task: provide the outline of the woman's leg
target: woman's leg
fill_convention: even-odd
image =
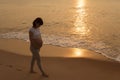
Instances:
[[[39,50],[38,53],[36,56],[37,63],[38,67],[42,73],[42,74],[44,77],[48,77],[47,73],[46,75],[42,68],[41,61],[39,53]]]
[[[44,73],[44,71],[43,71],[40,58],[39,51],[38,51],[36,55],[37,65],[40,70],[42,73],[43,75]]]
[[[34,70],[33,70],[35,62],[35,59],[34,54],[32,57],[30,70],[31,73],[34,73]]]
[[[35,57],[35,53],[36,53],[35,49],[31,46],[30,45],[30,50],[32,54],[32,58],[31,62],[30,71],[31,73],[35,73],[34,71],[35,59],[36,61]]]
[[[38,49],[31,48],[31,51],[33,55],[31,63],[31,69],[34,73],[33,69],[35,62],[36,61],[37,61],[37,65],[40,70],[41,71],[43,76],[47,77],[49,76],[45,74],[42,68],[41,64],[40,55],[39,54],[40,50]]]

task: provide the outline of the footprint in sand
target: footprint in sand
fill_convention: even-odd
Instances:
[[[4,65],[2,64],[0,63],[0,65]]]
[[[8,66],[6,67],[13,68],[13,65],[5,65]]]
[[[15,69],[18,71],[22,71],[22,69],[18,68]]]
[[[6,65],[7,67],[12,68],[13,68],[13,65]],[[16,68],[17,71],[22,71],[22,69],[20,68]],[[2,64],[1,63],[1,65],[2,65]]]

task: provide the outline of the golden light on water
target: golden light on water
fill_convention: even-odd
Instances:
[[[77,3],[77,7],[84,7],[85,5],[85,0],[78,0]]]
[[[84,57],[85,55],[84,50],[76,48],[75,48],[73,49],[72,50],[72,54],[69,56],[74,57]]]
[[[82,56],[82,51],[81,53],[80,49],[75,49],[74,51],[74,55],[78,57]]]
[[[74,23],[74,27],[75,25],[74,30],[74,31],[76,34],[80,34],[84,36],[87,35],[88,35],[89,31],[88,27],[86,25],[85,21],[85,17],[87,14],[85,8],[85,6],[86,0],[77,0],[76,9],[76,19]]]

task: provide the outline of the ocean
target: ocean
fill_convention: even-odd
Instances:
[[[120,61],[120,10],[120,0],[19,0],[21,1],[13,0],[0,0],[0,38],[11,39],[16,39],[25,40],[26,42],[30,41],[28,39],[28,31],[31,26],[32,28],[32,22],[36,17],[40,17],[44,20],[44,24],[41,28],[41,34],[45,45],[46,44],[53,45],[62,47],[77,48],[81,48],[91,50],[102,54],[105,56],[115,60]]]

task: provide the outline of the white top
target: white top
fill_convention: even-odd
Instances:
[[[32,39],[33,38],[34,39],[42,37],[41,36],[41,34],[39,28],[36,28],[36,29],[32,27],[32,29],[31,27],[29,31],[33,33]]]

